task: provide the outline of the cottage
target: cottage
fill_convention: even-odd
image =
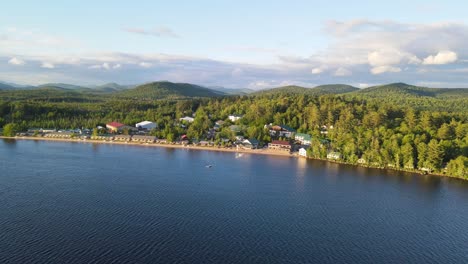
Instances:
[[[194,118],[192,117],[186,116],[184,117],[179,119],[180,121],[184,121],[190,123],[194,122]]]
[[[342,158],[341,153],[337,152],[331,152],[327,154],[327,159],[336,160],[340,160]]]
[[[274,140],[272,142],[268,144],[268,148],[273,150],[290,151],[291,151],[292,146],[291,145],[288,141]]]
[[[136,124],[135,127],[141,130],[148,130],[155,129],[157,128],[157,124],[153,122],[149,121],[143,121],[141,122]]]
[[[221,120],[219,120],[214,123],[219,126],[220,126],[224,125],[225,121]]]
[[[307,148],[305,147],[301,147],[299,150],[299,156],[303,157],[307,157]]]
[[[156,137],[152,136],[139,135],[135,135],[133,136],[132,137],[132,141],[144,143],[154,143],[156,139]]]
[[[117,132],[122,131],[125,126],[125,125],[118,122],[113,122],[106,124],[106,128],[110,131],[113,132]]]
[[[110,141],[114,140],[114,137],[111,135],[97,135],[95,136],[91,136],[91,139],[94,140],[101,140]]]
[[[239,115],[229,115],[228,118],[231,122],[234,122],[241,119],[243,116]]]
[[[245,139],[242,143],[242,144],[244,148],[253,149],[257,149],[259,146],[259,142],[258,140],[254,138],[249,138],[251,139]]]
[[[241,132],[242,129],[241,126],[236,125],[232,125],[230,126],[229,127],[229,128],[232,132],[237,133]]]
[[[210,146],[212,143],[208,141],[200,141],[198,144],[198,145],[203,146]]]
[[[310,135],[302,133],[296,133],[295,136],[295,140],[300,142],[303,145],[311,145],[311,139],[312,139]]]

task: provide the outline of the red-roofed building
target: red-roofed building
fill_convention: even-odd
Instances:
[[[274,140],[272,142],[268,144],[268,148],[270,149],[277,150],[287,151],[291,151],[292,146],[291,145],[288,141]]]
[[[113,132],[117,132],[121,130],[125,127],[125,125],[117,122],[112,122],[107,124],[106,123],[106,128]]]

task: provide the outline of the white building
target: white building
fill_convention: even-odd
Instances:
[[[185,121],[190,123],[194,121],[194,118],[193,117],[185,116],[185,117],[178,119],[181,121]]]
[[[242,116],[238,115],[229,115],[228,118],[230,121],[234,122],[242,118]]]
[[[141,122],[136,124],[135,127],[141,129],[149,130],[157,128],[157,124],[153,122],[149,121],[143,121]]]
[[[299,156],[306,157],[307,157],[307,149],[305,148],[300,148],[299,151]]]

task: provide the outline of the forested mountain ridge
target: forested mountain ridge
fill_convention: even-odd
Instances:
[[[134,88],[121,91],[117,92],[113,94],[116,98],[130,98],[144,100],[150,100],[172,98],[174,99],[179,98],[206,97],[215,97],[225,95],[224,93],[200,86],[192,84],[186,83],[175,83],[164,81],[160,82],[154,82],[140,85]]]
[[[349,85],[341,84],[330,84],[328,85],[322,85],[311,88],[309,88],[293,85],[280,87],[269,89],[261,90],[250,94],[255,95],[267,95],[288,94],[303,95],[318,96],[328,94],[340,94],[347,93],[359,90],[360,89]]]
[[[416,86],[411,85],[403,83],[393,83],[391,84],[370,87],[353,92],[352,94],[363,95],[370,98],[379,98],[396,96],[411,97],[429,97],[442,99],[447,98],[453,98],[468,97],[468,88],[431,88]]]

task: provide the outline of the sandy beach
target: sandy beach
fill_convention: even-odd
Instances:
[[[120,145],[142,146],[147,147],[159,147],[170,148],[187,149],[224,152],[244,153],[266,155],[270,155],[290,157],[297,157],[297,154],[292,154],[288,152],[282,151],[278,151],[266,149],[242,149],[219,147],[201,146],[187,145],[187,146],[176,144],[166,143],[168,144],[154,143],[131,142],[112,141],[96,140],[88,139],[84,140],[79,138],[73,139],[48,138],[40,137],[20,136],[12,137],[8,137],[0,136],[0,138],[4,139],[25,140],[55,141],[58,142],[69,142],[90,143],[97,144]]]

